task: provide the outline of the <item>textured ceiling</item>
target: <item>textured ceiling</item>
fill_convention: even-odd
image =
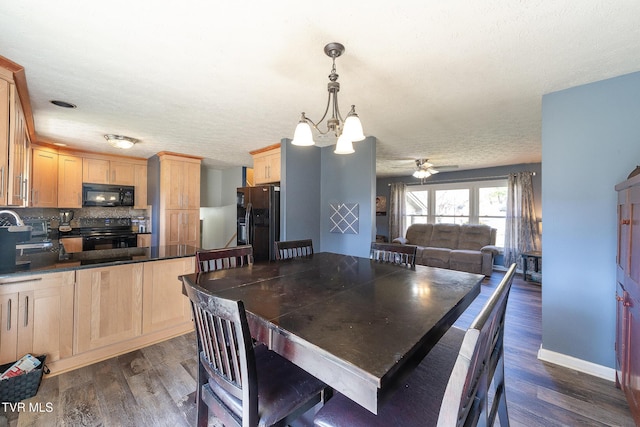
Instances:
[[[343,114],[355,103],[366,134],[378,138],[377,176],[409,175],[414,165],[410,159],[426,157],[436,165],[454,165],[466,169],[541,161],[541,100],[543,94],[640,70],[640,2],[636,0],[455,1],[413,0],[394,2],[373,0],[305,2],[287,0],[273,1],[213,2],[209,0],[150,1],[19,0],[0,3],[0,54],[25,67],[37,133],[41,139],[66,143],[75,148],[114,153],[102,136],[107,133],[127,135],[142,140],[126,154],[145,158],[164,150],[204,156],[206,165],[221,169],[253,163],[248,152],[292,137],[301,110],[316,121],[324,111],[331,61],[323,52],[324,44],[335,41],[345,44],[346,53],[336,60],[341,87],[340,104]],[[61,109],[48,103],[54,98],[77,104],[74,110]]]

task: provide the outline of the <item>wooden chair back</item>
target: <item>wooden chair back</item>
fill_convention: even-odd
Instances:
[[[516,264],[512,264],[500,283],[466,332],[444,395],[437,426],[461,426],[474,425],[493,426],[497,415],[501,426],[509,426],[506,401],[504,377],[504,349],[503,345],[505,318],[507,302],[516,268]],[[489,400],[489,392],[493,389],[494,395]]]
[[[197,334],[199,355],[199,369],[203,370],[207,377],[212,379],[227,392],[242,402],[242,419],[238,419],[237,415],[222,402],[218,400],[214,404],[206,403],[226,426],[256,426],[258,422],[258,401],[256,360],[251,336],[243,303],[214,296],[185,282],[185,288],[192,305]],[[204,394],[202,399],[215,399],[214,395]]]
[[[205,250],[200,250],[196,252],[196,272],[206,272],[232,268],[241,267],[253,264],[253,249],[251,245],[246,245],[237,247]]]
[[[375,261],[386,262],[400,265],[404,265],[413,268],[415,267],[416,260],[417,246],[413,245],[408,245],[372,242],[370,252],[370,258]]]
[[[281,241],[276,241],[275,244],[276,260],[281,260],[299,257],[309,256],[313,255],[313,244],[311,239],[303,239],[305,240]]]

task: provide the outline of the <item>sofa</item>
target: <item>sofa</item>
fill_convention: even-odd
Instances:
[[[486,276],[491,276],[494,256],[498,254],[498,249],[495,245],[497,230],[486,225],[458,224],[412,224],[407,228],[406,236],[394,239],[395,243],[417,245],[416,264],[482,274]]]

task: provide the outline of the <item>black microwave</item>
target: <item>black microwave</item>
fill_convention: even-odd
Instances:
[[[105,207],[128,206],[134,206],[134,186],[122,186],[103,184],[83,184],[83,188],[82,207]]]

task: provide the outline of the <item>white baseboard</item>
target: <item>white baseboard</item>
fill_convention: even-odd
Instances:
[[[610,381],[615,381],[615,369],[607,367],[590,362],[570,356],[552,351],[543,349],[541,344],[538,354],[538,359],[547,362],[595,376]]]

